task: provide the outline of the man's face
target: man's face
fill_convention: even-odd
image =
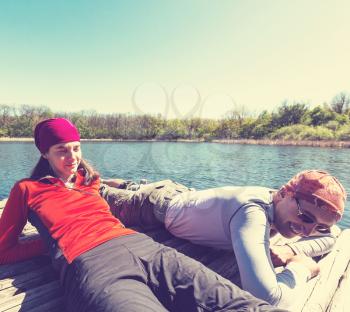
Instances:
[[[295,236],[308,236],[324,234],[329,230],[329,228],[337,222],[337,217],[334,213],[327,209],[318,207],[316,204],[302,199],[295,198],[289,195],[285,195],[282,199],[275,203],[274,222],[275,229],[282,235],[287,238],[291,238]]]

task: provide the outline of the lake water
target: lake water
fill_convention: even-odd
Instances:
[[[324,169],[338,177],[349,193],[350,191],[350,149],[341,149],[310,147],[238,145],[211,143],[186,143],[152,142],[84,142],[82,146],[84,157],[94,165],[103,177],[111,177],[137,180],[144,178],[153,181],[169,178],[189,186],[201,189],[226,185],[256,185],[277,188],[299,171],[307,169]],[[40,155],[33,143],[11,142],[0,142],[0,199],[6,198],[14,182],[22,178],[27,177]],[[343,228],[350,227],[350,210],[348,201],[344,218],[339,225]]]

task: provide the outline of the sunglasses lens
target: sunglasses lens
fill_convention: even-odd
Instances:
[[[304,223],[308,223],[309,224],[314,223],[314,220],[309,216],[303,213],[299,214],[298,216]]]
[[[324,233],[325,234],[330,233],[330,228],[321,226],[318,226],[314,229],[320,233]]]
[[[302,212],[301,209],[299,201],[296,197],[295,199],[297,204],[298,210],[298,218],[303,222],[308,224],[312,224],[315,223],[315,219],[308,215]],[[321,225],[317,225],[315,228],[316,231],[320,233],[325,234],[330,233],[330,228],[326,226]]]

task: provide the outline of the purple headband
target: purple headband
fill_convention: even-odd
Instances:
[[[64,143],[76,141],[80,141],[80,135],[78,129],[68,120],[64,118],[50,118],[42,121],[36,125],[34,132],[35,145],[39,150],[42,154],[46,153],[49,149],[52,146],[59,143]]]

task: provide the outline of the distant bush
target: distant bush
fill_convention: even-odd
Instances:
[[[1,129],[0,127],[0,137],[4,137],[8,136],[8,132],[7,129]]]
[[[346,141],[346,140],[350,140],[350,125],[345,125],[338,129],[338,131],[336,133],[336,139]]]
[[[187,118],[166,119],[160,115],[106,114],[102,114],[95,111],[83,111],[71,113],[55,113],[45,106],[36,107],[25,105],[14,107],[0,103],[0,137],[8,136],[13,137],[32,137],[35,125],[42,119],[53,117],[65,117],[71,120],[78,127],[82,138],[91,139],[122,139],[145,140],[153,139],[166,140],[189,139],[210,141],[214,139],[273,139],[296,140],[350,140],[350,111],[349,104],[350,98],[345,94],[340,94],[336,99],[333,106],[329,106],[327,103],[310,109],[306,103],[292,103],[284,102],[274,112],[263,111],[257,117],[247,114],[244,107],[232,110],[221,119],[208,119],[195,117]]]
[[[338,128],[342,125],[336,120],[332,120],[328,122],[327,122],[324,126],[329,129],[334,131],[338,130]]]
[[[329,107],[325,106],[316,106],[316,107],[310,110],[306,115],[304,121],[305,124],[308,124],[312,126],[317,126],[325,124],[330,121],[336,119],[337,114],[330,109]]]
[[[296,140],[331,140],[335,138],[334,131],[331,130],[325,127],[319,126],[315,127],[304,125],[294,125],[281,128],[273,132],[269,137],[272,139]]]
[[[334,131],[322,126],[318,126],[316,127],[308,133],[306,134],[304,139],[309,140],[332,140],[335,138],[335,134]]]

